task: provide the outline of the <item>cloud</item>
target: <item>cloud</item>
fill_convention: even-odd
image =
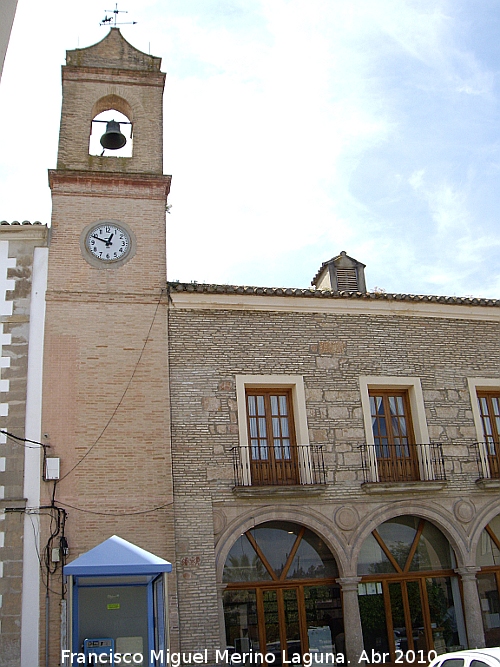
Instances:
[[[127,19],[139,21],[136,26],[123,26],[124,36],[136,47],[162,57],[167,76],[165,99],[165,171],[172,174],[171,215],[167,216],[169,276],[185,280],[306,285],[321,262],[344,250],[366,264],[369,282],[393,291],[467,293],[494,280],[484,269],[485,256],[492,260],[500,238],[496,216],[500,202],[497,190],[500,138],[496,98],[493,43],[480,41],[464,3],[441,0],[178,0],[167,3],[149,0],[129,9]],[[20,3],[1,88],[0,122],[11,131],[3,132],[0,162],[0,218],[49,220],[51,207],[45,169],[55,166],[60,105],[60,68],[66,49],[90,45],[103,37],[106,31],[97,25],[104,12],[97,0],[82,5],[55,0],[48,6],[32,0]],[[485,27],[492,22],[484,6],[473,15]]]

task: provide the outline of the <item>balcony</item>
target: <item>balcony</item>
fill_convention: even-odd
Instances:
[[[414,490],[429,490],[430,486],[438,488],[442,488],[446,479],[442,447],[441,443],[419,444],[407,444],[360,444],[365,491],[372,492]]]
[[[476,461],[478,468],[478,476],[477,485],[484,489],[489,488],[496,489],[500,488],[500,443],[490,440],[487,442],[478,442],[474,443],[474,447],[476,456]]]
[[[326,485],[326,472],[323,455],[323,447],[316,445],[298,445],[286,448],[280,447],[276,449],[272,447],[263,452],[262,448],[257,452],[251,447],[232,447],[234,478],[234,490],[249,495],[252,489],[251,495],[265,495],[271,489],[275,494],[279,489],[280,495],[296,494],[299,490],[322,493]]]

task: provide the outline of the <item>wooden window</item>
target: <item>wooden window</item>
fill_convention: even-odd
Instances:
[[[380,481],[413,481],[419,479],[419,473],[407,391],[379,390],[369,390],[371,417],[375,450]]]
[[[498,478],[500,475],[500,391],[493,392],[478,392],[478,397],[480,413],[484,437],[490,470],[491,477]]]
[[[292,410],[291,392],[287,389],[253,389],[246,392],[248,430],[249,456],[251,465],[252,485],[282,485],[299,483],[298,459]]]

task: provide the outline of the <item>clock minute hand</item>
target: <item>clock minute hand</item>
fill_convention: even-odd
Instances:
[[[93,238],[97,240],[99,240],[107,244],[108,244],[109,239],[107,242],[106,239],[101,238],[95,235],[92,235],[92,239]]]

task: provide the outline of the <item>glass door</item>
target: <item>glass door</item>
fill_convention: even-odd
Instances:
[[[293,659],[294,663],[299,665],[297,656],[301,656],[307,649],[306,643],[301,640],[301,626],[304,622],[303,615],[303,609],[299,607],[298,588],[280,588],[262,591],[263,609],[263,618],[266,652],[275,656],[274,665],[282,665],[284,660],[290,663]]]
[[[427,631],[424,623],[421,585],[420,580],[394,582],[388,583],[394,640],[394,651],[402,651],[405,657],[408,651],[423,651],[426,655],[428,646]]]

